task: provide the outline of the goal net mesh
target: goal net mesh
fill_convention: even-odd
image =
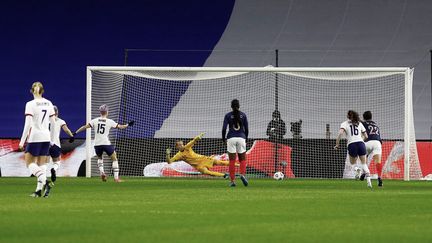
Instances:
[[[91,118],[99,116],[98,107],[106,103],[110,109],[109,117],[123,124],[131,120],[135,120],[135,125],[124,130],[111,129],[110,138],[115,147],[119,158],[120,175],[158,177],[209,177],[200,173],[185,161],[180,161],[170,164],[166,163],[166,148],[172,148],[171,157],[176,153],[175,142],[181,140],[186,143],[203,131],[207,134],[192,147],[195,152],[219,160],[227,160],[226,145],[220,140],[224,115],[231,110],[230,105],[232,99],[240,100],[240,110],[247,114],[249,125],[249,138],[247,142],[247,173],[249,177],[271,177],[277,171],[281,171],[289,178],[354,178],[354,167],[347,162],[346,140],[342,140],[341,150],[334,150],[335,139],[341,123],[346,120],[347,110],[356,110],[360,115],[369,109],[372,113],[374,121],[380,126],[383,143],[383,178],[404,179],[404,136],[405,122],[409,124],[411,145],[410,150],[410,179],[417,179],[421,177],[415,144],[414,129],[412,119],[405,120],[405,72],[325,71],[296,71],[290,72],[266,71],[263,67],[262,71],[243,72],[223,71],[187,71],[183,70],[163,71],[153,70],[91,71]],[[285,133],[280,121],[271,123],[275,109],[279,111],[281,119],[285,125]],[[226,173],[229,167],[216,165],[209,170]],[[98,175],[95,157],[92,162],[92,175]],[[110,160],[105,158],[106,171],[110,171]],[[372,174],[376,174],[375,166],[371,161],[370,168]]]

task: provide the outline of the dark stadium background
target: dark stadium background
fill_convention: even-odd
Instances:
[[[22,132],[25,103],[33,98],[28,91],[33,81],[42,81],[46,90],[45,96],[59,107],[61,116],[73,131],[85,122],[85,67],[91,65],[124,65],[124,48],[169,49],[190,49],[211,50],[216,44],[226,27],[234,4],[234,0],[209,2],[197,1],[129,1],[101,0],[79,0],[77,1],[4,1],[0,3],[1,14],[0,19],[1,33],[0,78],[2,86],[0,90],[0,106],[2,121],[0,132],[0,138],[19,138]],[[179,53],[164,53],[152,52],[144,55],[137,53],[129,54],[128,65],[175,66],[202,66],[211,52],[201,52],[186,56]]]

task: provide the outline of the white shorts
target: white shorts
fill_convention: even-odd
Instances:
[[[232,137],[227,140],[227,151],[230,153],[241,153],[239,154],[246,152],[246,141],[244,138],[238,137]]]
[[[370,140],[365,143],[366,145],[367,154],[370,155],[377,155],[377,154],[381,155],[382,153],[382,146],[380,142],[381,141],[375,140]]]

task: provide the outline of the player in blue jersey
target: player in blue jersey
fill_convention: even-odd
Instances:
[[[364,142],[367,138],[366,130],[363,125],[360,121],[359,114],[353,110],[349,110],[347,114],[347,120],[341,124],[338,135],[336,139],[336,146],[333,148],[338,150],[341,137],[345,134],[347,139],[348,151],[350,162],[353,166],[359,157],[361,163],[361,167],[367,179],[367,186],[372,188],[370,177],[370,172],[366,162],[366,147]]]
[[[382,175],[382,166],[381,162],[382,148],[382,141],[379,128],[377,124],[372,120],[372,115],[371,111],[367,111],[363,113],[363,117],[364,121],[362,123],[366,130],[368,137],[366,141],[366,148],[368,156],[371,156],[375,163],[378,176],[378,186],[381,187],[383,186],[383,182],[381,177]],[[360,180],[364,180],[365,174],[361,174]]]
[[[240,178],[245,186],[248,186],[248,182],[245,176],[246,174],[246,141],[248,137],[249,130],[248,129],[248,122],[246,114],[239,110],[240,106],[238,99],[234,99],[231,103],[232,111],[225,115],[222,130],[222,139],[227,145],[227,149],[229,157],[229,173],[231,182],[230,185],[232,187],[236,186],[235,181],[235,165],[236,155],[237,153],[240,164]],[[226,131],[228,127],[228,135]]]

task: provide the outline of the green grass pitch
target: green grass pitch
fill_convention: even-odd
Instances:
[[[96,178],[59,178],[49,198],[32,198],[28,196],[35,186],[35,178],[0,178],[0,242],[201,242],[432,242],[432,183],[425,182],[384,181],[384,188],[378,188],[375,180],[373,190],[368,189],[365,182],[350,180],[303,180],[299,179],[279,181],[260,179],[250,179],[250,187],[244,188],[239,179],[236,188],[229,188],[227,180],[199,179],[159,179],[125,178],[125,183],[117,184],[110,180],[105,183]]]

